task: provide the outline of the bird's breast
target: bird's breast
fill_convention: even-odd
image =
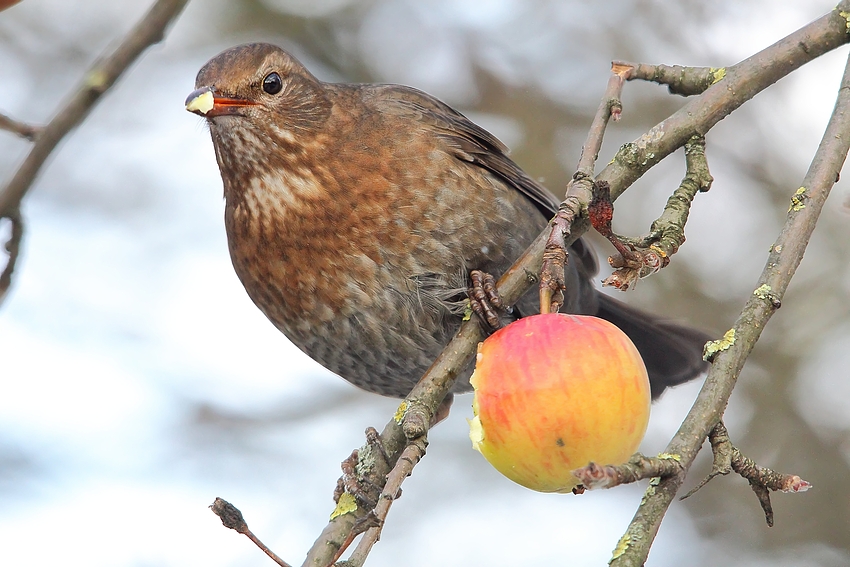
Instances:
[[[408,253],[419,237],[409,231],[409,225],[396,221],[388,211],[399,205],[386,199],[386,181],[378,178],[343,184],[332,172],[295,169],[255,176],[238,188],[226,188],[226,226],[231,258],[236,272],[251,298],[276,325],[289,335],[307,333],[315,324],[373,309],[379,311],[390,303],[416,293],[416,281],[410,277],[423,271],[416,256]],[[356,194],[355,188],[371,188],[371,195]]]

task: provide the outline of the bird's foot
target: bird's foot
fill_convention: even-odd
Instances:
[[[468,295],[472,311],[492,330],[496,330],[502,327],[502,323],[498,314],[498,310],[510,312],[511,308],[505,306],[498,292],[495,279],[491,274],[478,270],[471,270],[469,275],[471,284],[468,290]]]

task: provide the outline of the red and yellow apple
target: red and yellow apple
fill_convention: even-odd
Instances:
[[[601,464],[622,464],[635,452],[644,435],[648,423],[651,399],[647,372],[637,349],[626,335],[614,325],[596,317],[561,314],[544,314],[521,319],[496,332],[479,345],[475,370],[470,381],[475,391],[473,402],[474,417],[470,422],[470,437],[474,446],[498,471],[519,484],[541,492],[570,492],[579,482],[570,472],[592,461]]]

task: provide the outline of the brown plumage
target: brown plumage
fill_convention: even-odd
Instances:
[[[233,266],[252,300],[293,343],[330,370],[365,390],[398,397],[405,396],[458,328],[463,312],[469,270],[476,269],[500,275],[542,230],[558,205],[556,199],[512,162],[500,141],[448,106],[416,89],[395,85],[321,83],[288,53],[269,44],[247,44],[224,51],[202,67],[186,108],[207,117],[223,181],[226,202],[225,223]],[[667,387],[695,377],[702,371],[701,350],[707,336],[687,328],[665,323],[599,294],[590,282],[597,269],[594,255],[581,240],[571,247],[564,311],[597,315],[618,324],[635,341],[647,364],[655,397]],[[517,304],[512,318],[537,312],[533,291]],[[455,392],[468,390],[469,369],[454,387]]]

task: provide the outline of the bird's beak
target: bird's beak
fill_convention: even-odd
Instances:
[[[185,104],[186,110],[208,118],[217,116],[238,114],[240,109],[257,104],[254,102],[246,99],[227,97],[216,94],[211,87],[202,87],[192,92],[187,98]]]

